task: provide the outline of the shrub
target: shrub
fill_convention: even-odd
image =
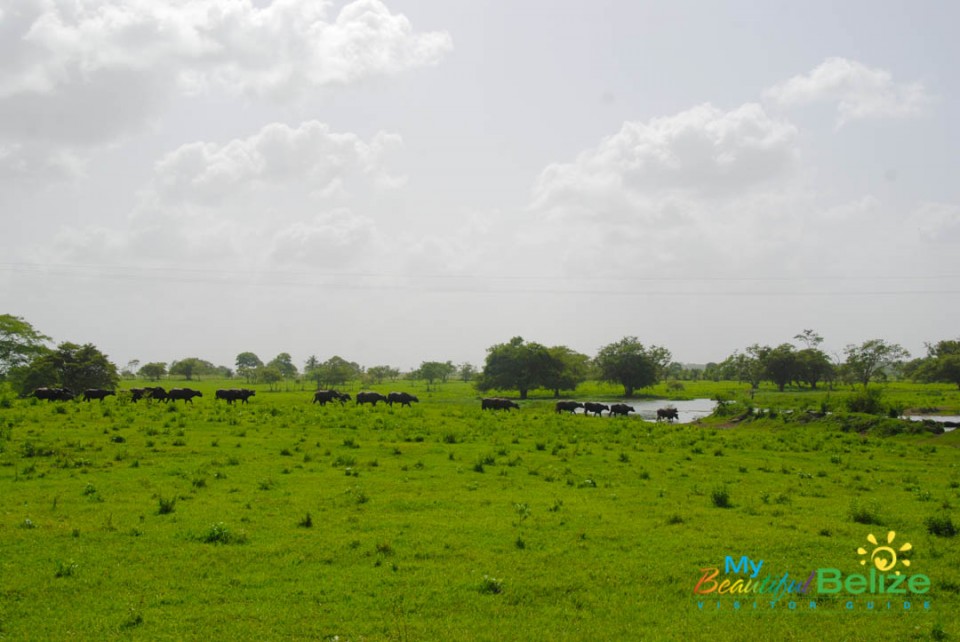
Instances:
[[[879,512],[879,506],[875,500],[863,505],[857,498],[851,502],[850,511],[850,516],[851,520],[857,523],[869,525],[877,525],[882,524]]]
[[[247,535],[241,531],[236,533],[231,531],[222,521],[214,524],[206,531],[196,538],[203,543],[224,544],[242,544],[247,542]]]
[[[504,588],[502,580],[485,575],[484,575],[479,588],[479,592],[486,594],[498,594],[502,593]]]
[[[847,397],[846,402],[847,409],[851,412],[856,412],[868,414],[885,414],[885,409],[882,401],[883,393],[883,389],[878,387],[867,387],[854,393]]]
[[[175,509],[176,499],[175,497],[169,498],[165,498],[161,496],[157,499],[159,504],[158,514],[163,515],[173,513]]]
[[[925,522],[928,533],[941,537],[954,537],[957,533],[956,527],[949,516],[945,515],[928,517]]]
[[[312,515],[308,512],[305,516],[297,525],[304,528],[310,528],[313,526]]]
[[[720,486],[711,491],[711,500],[714,506],[720,508],[728,508],[732,507],[728,489],[724,486]]]

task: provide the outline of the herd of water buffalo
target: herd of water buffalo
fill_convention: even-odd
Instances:
[[[189,388],[175,388],[168,390],[158,386],[129,389],[123,392],[129,392],[131,401],[136,402],[144,398],[162,401],[181,401],[192,403],[193,397],[203,397],[202,392]],[[610,416],[627,416],[636,409],[626,404],[620,403],[610,405],[594,402],[558,401],[555,405],[556,413],[583,411],[587,415],[601,416],[605,411]],[[386,395],[369,391],[363,391],[356,394],[356,405],[370,404],[374,406],[381,401],[391,406],[395,403],[405,406],[420,402],[416,396],[405,392],[391,392]],[[66,388],[43,388],[34,389],[35,398],[51,401],[70,401],[78,395]],[[236,389],[218,389],[215,394],[216,399],[232,404],[237,401],[247,403],[250,397],[256,394],[254,390],[240,388]],[[312,402],[324,405],[337,400],[341,405],[352,400],[351,395],[334,390],[316,390]],[[520,407],[516,402],[505,398],[495,397],[481,399],[481,410],[509,410]],[[104,389],[86,389],[81,394],[85,401],[98,400],[102,401],[108,396],[116,395],[115,391]],[[657,409],[657,421],[663,420],[672,421],[678,419],[678,412],[675,407]]]

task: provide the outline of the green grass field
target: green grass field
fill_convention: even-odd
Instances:
[[[795,413],[736,423],[721,418],[683,425],[554,414],[549,397],[534,397],[512,413],[481,412],[476,392],[465,384],[447,383],[428,393],[421,384],[397,383],[373,389],[407,389],[422,400],[412,407],[313,405],[309,390],[259,391],[248,405],[229,406],[212,398],[223,382],[200,382],[204,395],[192,405],[124,401],[51,403],[0,397],[0,639],[624,640],[629,639],[951,639],[960,636],[960,542],[946,526],[960,523],[960,436],[919,431],[890,436],[858,432],[835,417],[801,422]],[[858,551],[872,533],[883,543],[888,532],[913,545],[896,569],[930,577],[929,593],[913,596],[788,595],[771,606],[769,596],[744,599],[736,610],[733,596],[693,595],[704,568],[723,567],[727,557],[763,560],[762,574],[804,579],[816,568],[834,567],[846,574],[868,572]],[[907,407],[956,412],[960,395],[947,387],[890,384],[885,397]],[[763,388],[752,398],[757,407],[806,409],[839,402],[846,391],[778,393]],[[747,397],[745,385],[698,383],[652,393],[691,397]],[[577,398],[616,398],[618,388],[591,383]]]

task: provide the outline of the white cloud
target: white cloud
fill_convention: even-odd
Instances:
[[[405,70],[438,63],[453,45],[446,32],[416,33],[406,16],[392,13],[380,0],[355,0],[344,5],[334,18],[328,17],[333,3],[314,0],[277,0],[260,9],[249,0],[208,0],[157,2],[150,0],[19,0],[0,20],[0,143],[53,144],[82,148],[107,142],[140,130],[176,97],[204,91],[214,91],[288,99],[327,85],[350,83],[372,76],[396,74]]]
[[[381,166],[384,155],[401,144],[399,135],[379,132],[367,143],[354,134],[332,132],[327,124],[316,121],[307,121],[295,128],[279,123],[269,124],[250,137],[232,140],[225,144],[197,142],[184,145],[157,161],[155,176],[155,191],[162,200],[204,204],[227,200],[258,185],[281,186],[295,183],[307,186],[309,192],[325,196],[332,196],[345,190],[344,183],[358,175],[372,177],[381,185],[395,184]]]
[[[803,105],[813,103],[836,103],[838,112],[838,126],[855,120],[875,118],[898,118],[914,116],[921,114],[932,99],[921,83],[895,83],[890,72],[883,69],[869,67],[859,62],[842,58],[830,58],[808,73],[796,76],[765,90],[765,98],[785,106]]]
[[[184,145],[166,155],[156,166],[153,181],[140,192],[140,203],[125,229],[63,229],[51,246],[33,250],[38,259],[57,262],[76,261],[110,264],[135,264],[144,259],[153,264],[176,265],[188,261],[198,265],[293,266],[341,266],[378,260],[382,250],[375,220],[358,213],[384,184],[390,184],[384,158],[401,143],[398,136],[382,132],[365,141],[355,134],[334,132],[324,123],[309,121],[295,127],[273,122],[251,136],[222,143],[198,142]]]
[[[707,104],[667,117],[653,119],[647,123],[626,122],[618,133],[605,139],[596,148],[582,152],[574,163],[552,164],[542,172],[534,189],[533,209],[554,218],[598,218],[632,223],[658,221],[668,226],[672,219],[684,219],[683,210],[675,207],[675,201],[708,196],[734,195],[789,174],[797,161],[796,128],[788,122],[773,119],[757,104],[749,103],[730,111],[724,111]]]
[[[923,202],[912,212],[909,220],[914,226],[923,242],[932,242],[940,244],[947,243],[960,243],[960,205],[934,202]]]

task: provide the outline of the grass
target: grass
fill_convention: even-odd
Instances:
[[[204,397],[174,410],[161,403],[48,404],[16,399],[0,411],[0,637],[7,639],[251,639],[632,639],[772,638],[783,639],[954,639],[960,631],[950,614],[960,608],[960,539],[953,536],[960,503],[960,435],[912,432],[895,420],[855,415],[796,421],[784,410],[839,403],[840,391],[757,391],[753,407],[779,411],[736,422],[725,416],[691,426],[555,414],[551,395],[535,396],[512,413],[482,413],[475,392],[461,384],[442,384],[429,391],[410,383],[383,385],[381,392],[404,387],[422,399],[413,407],[314,405],[309,390],[259,391],[247,406],[217,404],[212,393],[223,382],[200,382]],[[912,544],[910,572],[930,575],[932,610],[868,612],[863,598],[848,612],[838,601],[823,600],[818,611],[778,609],[733,614],[730,601],[713,599],[701,611],[692,591],[704,567],[723,564],[727,556],[764,559],[764,571],[796,574],[823,565],[861,573],[857,548],[890,531]],[[958,395],[946,388],[891,384],[882,399],[916,407],[956,408]],[[672,393],[709,398],[730,388],[737,403],[749,399],[735,383],[686,382]],[[618,387],[591,383],[578,398],[616,398]]]

